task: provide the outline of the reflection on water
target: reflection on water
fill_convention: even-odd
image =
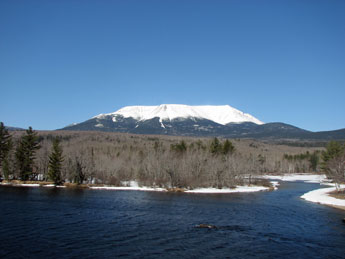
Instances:
[[[192,258],[209,257],[254,258],[283,257],[343,258],[345,253],[345,225],[340,220],[345,217],[345,212],[302,200],[298,197],[307,191],[320,187],[316,184],[294,183],[282,183],[278,191],[241,194],[193,194],[71,189],[0,187],[0,257],[13,258],[59,257],[84,257],[88,258],[103,257],[148,257],[152,258],[183,257]],[[199,224],[213,224],[218,228],[195,228]]]

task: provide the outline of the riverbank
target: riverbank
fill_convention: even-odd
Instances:
[[[329,183],[330,181],[331,180],[327,179],[326,175],[322,174],[286,174],[282,175],[267,175],[259,176],[259,178],[273,180],[278,180],[291,182],[298,181],[302,181],[308,183]]]
[[[299,197],[305,200],[312,202],[329,206],[340,209],[345,210],[345,199],[341,199],[334,197],[330,196],[332,192],[336,191],[336,189],[329,179],[327,179],[326,175],[322,174],[318,175],[319,174],[288,174],[284,175],[265,175],[261,177],[264,179],[276,180],[292,182],[297,181],[302,181],[308,183],[318,183],[321,185],[327,185],[333,187],[326,188],[322,188],[311,191],[304,194]],[[341,185],[340,188],[345,188],[345,185]]]
[[[122,190],[126,191],[130,190],[139,191],[148,191],[169,192],[174,192],[195,193],[207,193],[212,194],[212,193],[216,194],[217,193],[235,193],[250,192],[267,191],[271,189],[269,187],[259,186],[237,186],[234,188],[224,188],[220,189],[214,188],[199,188],[191,190],[179,188],[171,188],[167,189],[163,188],[139,187],[126,187],[104,186],[98,186],[96,187],[89,187],[90,189],[99,190],[116,190],[120,191]]]
[[[187,190],[184,192],[189,193],[232,193],[253,192],[264,191],[266,191],[270,189],[269,187],[259,186],[251,186],[245,185],[247,186],[237,186],[234,188],[224,188],[220,189],[214,188],[199,188],[191,190]]]
[[[332,192],[338,190],[334,187],[330,187],[328,188],[323,188],[314,190],[307,193],[301,196],[301,198],[308,201],[317,203],[334,207],[340,209],[345,210],[345,199],[341,199],[330,196]],[[345,188],[345,185],[341,185],[340,188]]]
[[[16,180],[8,182],[3,181],[0,184],[6,186],[26,187],[63,188],[82,188],[94,190],[132,191],[170,192],[179,192],[201,194],[222,194],[241,193],[245,193],[276,190],[279,185],[279,181],[289,181],[287,182],[302,181],[308,183],[318,183],[321,185],[331,185],[332,187],[317,189],[309,192],[302,195],[301,198],[308,201],[334,207],[340,209],[345,210],[345,200],[330,196],[330,193],[335,191],[336,189],[325,175],[309,174],[288,174],[284,175],[265,175],[258,177],[269,181],[270,186],[249,185],[241,186],[236,186],[233,188],[224,188],[220,189],[209,187],[211,188],[196,188],[191,190],[180,188],[163,188],[157,187],[139,186],[138,182],[134,181],[128,181],[122,182],[122,186],[99,185],[85,184],[79,185],[71,183],[66,183],[61,186],[56,186],[51,182],[47,182],[29,181],[25,182]],[[340,187],[345,189],[345,184]]]
[[[64,185],[58,186],[54,185],[53,182],[41,181],[29,181],[13,180],[9,181],[3,180],[5,181],[0,182],[0,185],[6,186],[23,187],[52,187],[65,188],[68,187]]]
[[[59,185],[55,185],[51,182],[25,181],[15,181],[5,182],[1,182],[0,185],[6,186],[25,187],[46,187],[69,188],[83,188],[95,190],[103,190],[126,191],[144,191],[167,192],[174,192],[197,193],[206,193],[211,194],[224,193],[239,193],[254,192],[263,191],[276,190],[279,184],[275,181],[270,182],[270,186],[247,185],[243,186],[236,186],[233,188],[224,188],[220,189],[209,187],[211,188],[197,188],[192,190],[181,188],[163,188],[157,187],[139,186],[138,182],[132,181],[122,182],[123,186],[99,185],[87,185],[85,184],[81,185],[66,183],[60,186]]]

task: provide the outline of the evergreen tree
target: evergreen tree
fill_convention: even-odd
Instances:
[[[8,131],[5,127],[3,122],[1,122],[0,125],[0,168],[2,168],[5,161],[6,160],[10,150],[11,150],[12,146],[12,140],[11,136]]]
[[[10,164],[8,156],[4,159],[2,166],[3,176],[5,180],[9,180],[10,170]]]
[[[315,172],[317,170],[317,166],[319,162],[319,157],[317,153],[318,152],[315,152],[311,155],[310,156],[309,160],[310,164],[310,168]]]
[[[323,151],[322,154],[322,160],[323,160],[322,164],[322,168],[326,173],[328,169],[328,165],[327,165],[329,161],[340,156],[344,153],[345,150],[345,146],[336,141],[331,141],[327,144],[326,149],[326,151]]]
[[[215,137],[212,141],[210,147],[210,152],[215,155],[216,155],[222,152],[222,146],[218,139],[218,138]]]
[[[52,181],[57,185],[61,184],[62,182],[61,176],[62,164],[64,160],[62,154],[62,149],[60,146],[60,142],[58,138],[55,138],[53,141],[52,152],[49,157],[49,161],[48,178]]]
[[[83,183],[86,178],[86,176],[83,169],[81,162],[77,159],[76,160],[76,166],[75,177],[75,181],[78,185]]]
[[[235,151],[235,147],[233,146],[232,142],[230,142],[227,138],[223,145],[222,153],[225,154],[225,155],[230,153],[231,154]]]
[[[33,131],[31,127],[26,131],[26,135],[22,136],[17,146],[16,152],[15,155],[18,169],[20,178],[25,181],[32,177],[34,170],[34,163],[36,152],[40,147],[38,140],[37,133]]]

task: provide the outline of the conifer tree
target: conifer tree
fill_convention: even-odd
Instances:
[[[312,156],[311,154],[309,158],[310,165],[310,169],[311,169],[315,172],[317,170],[317,166],[319,162],[319,157],[317,153],[318,152],[313,152]]]
[[[3,176],[5,180],[9,180],[10,170],[9,160],[8,157],[6,157],[3,162],[2,166]]]
[[[231,154],[235,151],[235,147],[233,146],[232,142],[230,142],[227,138],[223,145],[223,148],[222,153],[226,155],[226,154],[230,153]]]
[[[75,181],[78,185],[83,183],[86,178],[86,176],[84,170],[80,161],[76,158],[76,166],[75,177]]]
[[[336,141],[331,141],[327,144],[326,149],[326,150],[322,152],[322,160],[323,160],[322,164],[322,168],[326,173],[328,169],[328,165],[327,165],[329,161],[337,157],[341,156],[345,149],[345,146],[340,143]]]
[[[328,177],[329,178],[333,180],[336,184],[336,186],[337,190],[340,186],[340,182],[341,183],[345,181],[345,145],[335,141],[332,141],[327,144],[326,150],[322,152],[322,163],[321,167]]]
[[[222,149],[222,145],[218,139],[218,138],[215,137],[212,141],[210,147],[210,152],[215,155],[219,155],[217,154],[221,153]]]
[[[0,125],[0,168],[11,148],[12,144],[11,136],[8,131],[5,127],[3,122],[1,122]]]
[[[8,131],[5,127],[3,122],[1,122],[0,125],[0,168],[5,179],[8,180],[9,170],[9,155],[10,151],[12,148],[12,138]]]
[[[50,180],[54,182],[55,185],[60,185],[62,182],[61,172],[62,168],[62,164],[64,160],[62,154],[62,149],[60,146],[60,142],[58,138],[55,138],[53,141],[52,152],[49,157],[49,163],[48,176]]]
[[[26,131],[26,135],[22,136],[17,146],[15,155],[18,169],[20,178],[25,181],[32,177],[34,170],[34,163],[36,152],[40,147],[38,140],[37,133],[33,131],[31,127]]]

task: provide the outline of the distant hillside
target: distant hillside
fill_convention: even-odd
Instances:
[[[141,121],[136,120],[132,118],[126,118],[119,116],[116,117],[116,121],[114,121],[112,116],[105,116],[101,118],[93,118],[81,123],[65,127],[61,130],[91,131],[118,132],[140,134],[157,134],[164,135],[187,136],[216,136],[232,138],[276,139],[289,139],[312,140],[345,140],[345,129],[332,131],[314,132],[309,131],[284,123],[268,123],[260,125],[251,122],[235,123],[231,123],[224,125],[219,124],[209,120],[193,118],[181,119],[175,119],[168,121],[162,121],[158,118]]]
[[[25,129],[17,127],[5,126],[6,129],[10,131],[24,131]]]

